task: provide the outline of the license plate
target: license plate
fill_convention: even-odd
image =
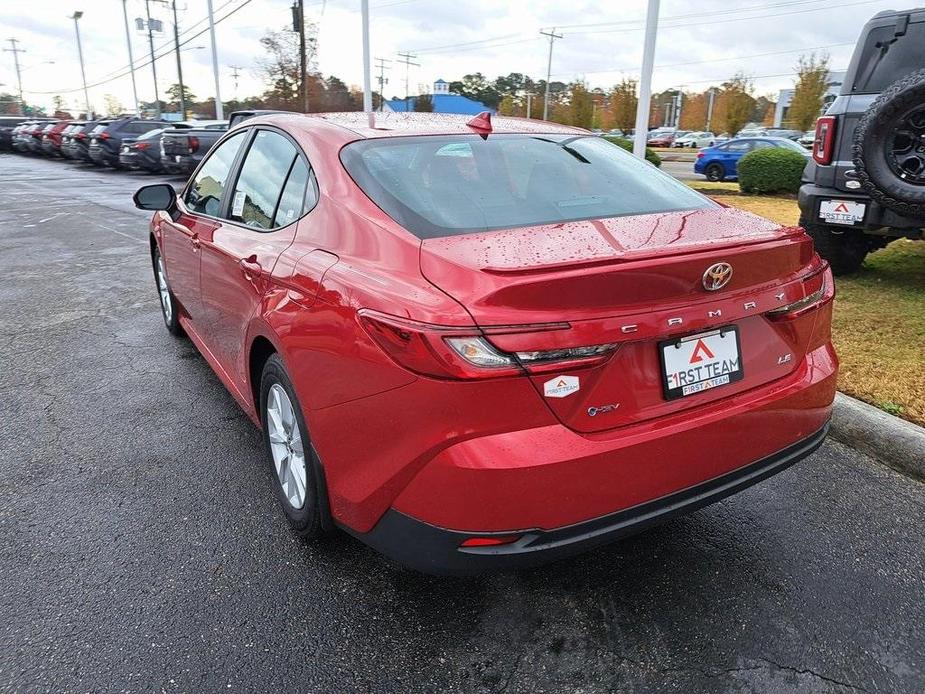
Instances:
[[[180,163],[181,161],[181,155],[176,155],[175,154],[174,159],[176,163]]]
[[[719,329],[659,343],[662,371],[664,396],[669,400],[692,395],[740,380],[744,375],[737,329],[734,325]]]
[[[851,225],[863,222],[867,204],[855,202],[850,200],[821,200],[819,210],[819,218],[830,224]]]

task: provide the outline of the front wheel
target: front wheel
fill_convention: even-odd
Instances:
[[[319,494],[320,467],[315,459],[300,406],[287,372],[280,358],[274,354],[267,360],[262,373],[260,393],[260,410],[266,452],[273,466],[276,493],[287,519],[295,532],[304,538],[315,539],[324,534],[326,523],[322,521],[326,507]]]
[[[851,274],[859,270],[870,248],[869,244],[863,233],[855,230],[835,231],[823,225],[807,224],[801,220],[801,224],[809,236],[813,239],[816,250],[820,256],[829,262],[835,276]]]
[[[155,276],[164,322],[168,332],[176,336],[182,335],[183,331],[178,319],[177,303],[169,285],[163,259],[158,248],[155,248],[152,255]]]
[[[720,164],[714,163],[707,166],[704,172],[708,181],[715,182],[720,182],[724,180],[725,176],[724,168]]]

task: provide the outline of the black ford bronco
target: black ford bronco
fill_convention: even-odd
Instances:
[[[855,49],[838,97],[817,121],[812,159],[807,165],[799,194],[800,222],[814,240],[819,253],[829,261],[836,275],[857,271],[868,252],[881,248],[895,238],[922,239],[925,226],[925,8],[878,13],[865,25]]]

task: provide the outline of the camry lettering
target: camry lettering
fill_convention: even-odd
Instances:
[[[721,317],[723,312],[719,309],[718,309],[714,311],[708,311],[708,317],[710,318]]]
[[[750,302],[745,302],[743,305],[744,310],[753,310],[757,308],[757,303],[753,301],[748,301]]]
[[[680,325],[683,323],[683,318],[679,317],[676,317],[668,319],[667,323],[669,327]]]

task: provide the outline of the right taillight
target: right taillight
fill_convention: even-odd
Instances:
[[[778,308],[769,311],[764,314],[773,319],[790,319],[795,318],[828,302],[834,297],[835,290],[833,276],[829,266],[825,265],[822,269],[804,278],[803,283],[803,297]]]
[[[195,136],[188,136],[188,145],[190,154],[194,153],[198,151],[199,145],[199,139]]]
[[[827,165],[831,163],[833,156],[833,148],[836,126],[836,118],[833,116],[822,116],[817,120],[812,154],[813,158],[818,164]]]

